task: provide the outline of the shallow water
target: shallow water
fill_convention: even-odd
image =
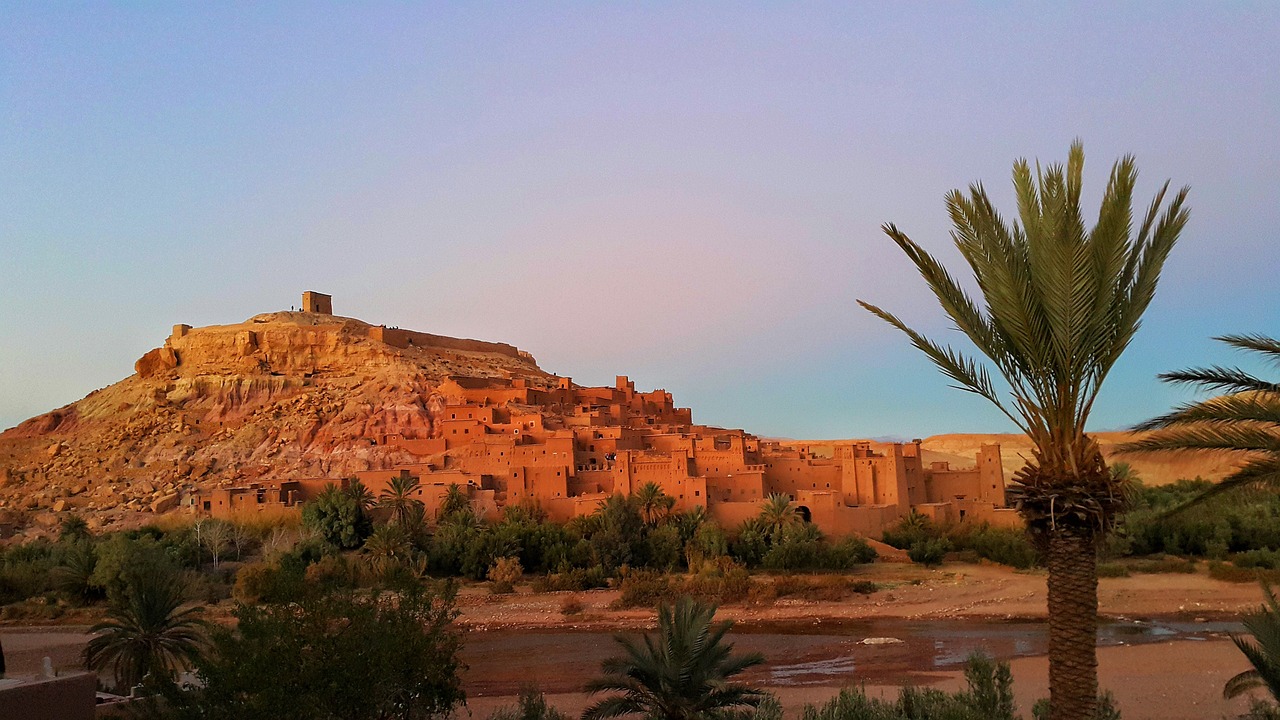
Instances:
[[[907,621],[901,620],[873,620],[856,622],[738,626],[729,637],[740,651],[761,652],[767,663],[744,674],[744,679],[771,686],[838,685],[856,683],[900,683],[924,680],[928,673],[956,669],[974,652],[981,652],[1000,660],[1046,653],[1048,625],[1042,622],[1007,622],[956,620]],[[598,674],[601,661],[619,651],[611,633],[512,630],[471,632],[466,636],[463,658],[470,667],[465,676],[469,693],[479,696],[512,694],[528,684],[549,692],[579,691],[585,680]],[[1117,621],[1099,627],[1099,646],[1161,642],[1177,639],[1203,639],[1241,630],[1237,623]]]

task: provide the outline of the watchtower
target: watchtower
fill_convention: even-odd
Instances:
[[[302,295],[302,308],[304,312],[329,315],[333,315],[332,304],[332,299],[330,295],[312,291],[305,291]]]

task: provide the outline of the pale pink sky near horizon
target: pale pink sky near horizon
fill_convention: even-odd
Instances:
[[[890,220],[951,262],[943,193],[981,180],[1010,215],[1009,171],[1017,156],[1060,162],[1074,137],[1086,144],[1088,204],[1095,204],[1114,158],[1135,153],[1143,206],[1165,178],[1191,186],[1192,220],[1137,340],[1112,377],[1094,416],[1095,429],[1128,427],[1189,396],[1155,382],[1156,373],[1195,364],[1237,361],[1208,338],[1227,332],[1280,333],[1276,230],[1280,222],[1280,9],[1268,3],[1038,6],[914,3],[885,5],[657,4],[643,6],[418,4],[30,5],[0,6],[0,334],[0,429],[127,376],[137,356],[162,342],[170,325],[228,323],[296,303],[305,288],[333,293],[338,314],[432,332],[510,342],[535,354],[543,368],[594,385],[627,373],[643,388],[665,387],[701,421],[792,437],[898,436],[1009,430],[1009,423],[977,399],[954,390],[898,334],[854,305],[869,299],[944,339],[954,338],[915,272],[878,227]]]

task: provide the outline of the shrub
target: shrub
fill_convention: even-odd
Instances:
[[[452,624],[455,613],[452,587],[437,593],[412,585],[392,595],[342,592],[319,594],[288,605],[243,605],[236,610],[237,626],[214,628],[212,650],[197,661],[197,672],[205,684],[201,690],[171,695],[167,717],[176,720],[224,718],[348,718],[355,720],[394,717],[446,717],[464,698],[459,675],[460,663],[457,655],[461,642]]]
[[[882,700],[868,697],[863,688],[845,688],[837,696],[820,707],[806,706],[802,716],[802,720],[922,720],[926,719],[967,720],[1015,720],[1011,675],[1008,663],[996,663],[976,653],[967,662],[965,673],[968,690],[955,693],[946,693],[935,689],[901,688],[896,701]]]
[[[1008,528],[996,528],[984,523],[976,525],[963,523],[951,529],[946,536],[952,546],[959,550],[966,550],[974,552],[980,557],[997,563],[1020,569],[1028,569],[1035,566],[1039,563],[1038,553],[1024,531],[1020,529]]]
[[[866,580],[861,580],[859,581],[854,581],[850,586],[850,590],[855,593],[866,595],[873,594],[879,590],[879,586],[874,582]]]
[[[1107,578],[1130,577],[1131,573],[1125,565],[1117,562],[1100,562],[1097,567],[1097,576],[1100,578]]]
[[[1164,556],[1162,557],[1132,561],[1129,566],[1132,571],[1141,574],[1194,573],[1196,568],[1195,561],[1180,558]]]
[[[306,527],[318,533],[326,542],[340,549],[354,549],[360,547],[372,532],[372,523],[359,499],[350,492],[344,492],[333,484],[329,484],[315,499],[305,504],[302,512],[303,522]]]
[[[1231,557],[1231,562],[1239,568],[1257,568],[1269,570],[1280,570],[1280,551],[1260,549],[1261,550],[1251,550],[1239,553]]]
[[[628,569],[623,572],[619,585],[620,595],[614,604],[614,608],[653,607],[662,602],[671,600],[676,594],[671,578],[664,574],[646,569]]]
[[[488,720],[569,720],[568,716],[552,707],[547,703],[544,694],[532,688],[526,688],[521,690],[517,703],[515,707],[503,707],[496,710],[490,715]]]
[[[562,615],[567,617],[581,614],[585,611],[585,606],[579,598],[571,596],[563,600],[560,607],[560,611]]]
[[[511,586],[523,576],[523,569],[518,559],[513,557],[503,557],[497,559],[488,571],[487,576],[490,581]]]
[[[908,549],[908,557],[914,562],[930,567],[941,565],[946,554],[950,548],[949,543],[944,539],[919,540]]]
[[[595,567],[587,569],[581,568],[574,568],[534,579],[532,583],[532,589],[537,592],[582,591],[608,587],[608,580],[602,568]]]
[[[928,518],[914,511],[902,519],[896,526],[884,532],[882,539],[886,544],[899,549],[906,550],[918,543],[940,537],[940,533]]]
[[[1280,570],[1269,570],[1257,568],[1242,568],[1232,564],[1218,561],[1210,561],[1208,569],[1208,573],[1210,577],[1221,581],[1241,583],[1252,583],[1261,581],[1272,582],[1280,582]]]

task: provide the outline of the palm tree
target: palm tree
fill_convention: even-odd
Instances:
[[[655,526],[665,519],[673,508],[676,502],[675,498],[666,494],[659,484],[649,481],[639,488],[635,493],[636,500],[639,504],[641,514],[646,524]]]
[[[1275,701],[1280,702],[1280,604],[1273,589],[1267,584],[1263,584],[1264,605],[1257,610],[1245,616],[1243,622],[1247,631],[1253,636],[1252,640],[1232,633],[1232,640],[1252,664],[1253,669],[1242,672],[1231,678],[1224,687],[1224,697],[1232,698],[1259,687],[1265,687]]]
[[[1132,202],[1137,173],[1133,157],[1124,157],[1113,166],[1096,225],[1086,229],[1080,203],[1084,154],[1078,141],[1071,146],[1067,163],[1033,171],[1024,159],[1014,163],[1013,176],[1020,221],[1010,226],[998,215],[981,184],[972,185],[967,196],[957,189],[946,195],[954,242],[972,271],[984,304],[978,305],[942,264],[891,223],[883,228],[916,266],[949,318],[1006,381],[1012,402],[1003,401],[987,366],[950,347],[928,339],[885,310],[859,300],[862,306],[903,332],[958,388],[984,397],[1030,437],[1034,456],[1015,474],[1009,495],[1045,554],[1048,571],[1050,686],[1050,718],[1061,720],[1093,717],[1096,706],[1097,545],[1124,502],[1095,442],[1084,429],[1103,381],[1138,329],[1141,317],[1154,295],[1162,266],[1188,219],[1185,187],[1165,206],[1167,181],[1142,217],[1135,237],[1132,232]]]
[[[715,606],[700,603],[686,596],[681,598],[673,609],[666,604],[659,608],[658,633],[644,636],[643,643],[621,635],[614,637],[624,651],[624,656],[607,659],[602,665],[603,676],[586,683],[587,693],[612,692],[622,693],[596,702],[584,711],[582,720],[600,720],[634,714],[667,720],[691,720],[708,717],[717,712],[742,707],[756,707],[768,694],[729,680],[749,668],[762,664],[765,658],[758,653],[732,655],[733,644],[721,642],[733,623],[727,622],[712,626]]]
[[[1126,453],[1158,453],[1199,452],[1218,453],[1239,458],[1238,469],[1191,502],[1197,502],[1224,493],[1253,488],[1280,489],[1280,385],[1257,377],[1241,369],[1212,366],[1162,374],[1160,378],[1167,382],[1192,385],[1222,394],[1197,402],[1182,405],[1171,412],[1136,426],[1138,431],[1150,431],[1143,439],[1123,445],[1119,451]],[[1214,338],[1234,348],[1256,353],[1273,363],[1280,360],[1280,341],[1260,335],[1230,335]]]
[[[399,524],[389,524],[378,527],[366,541],[363,547],[363,552],[370,568],[376,575],[387,576],[394,568],[408,564],[412,558],[413,550],[411,539],[405,527]]]
[[[789,496],[782,494],[776,493],[770,495],[761,509],[758,519],[762,528],[768,537],[772,539],[776,537],[787,528],[800,522],[801,518],[792,505]]]
[[[451,483],[448,487],[445,495],[442,500],[438,513],[439,520],[446,520],[451,516],[471,509],[470,501],[467,495],[457,483]]]
[[[348,496],[355,500],[361,514],[367,514],[369,510],[375,506],[376,502],[372,492],[357,478],[352,478],[345,491]]]
[[[184,590],[180,577],[160,568],[134,574],[121,593],[110,600],[106,619],[90,629],[97,635],[88,642],[83,654],[86,667],[96,671],[111,670],[118,689],[127,690],[147,679],[156,682],[170,682],[179,670],[194,663],[203,649],[205,623],[199,618],[201,607],[184,608]]]
[[[415,515],[413,507],[423,507],[423,501],[413,496],[419,493],[421,485],[419,478],[412,476],[407,473],[402,473],[390,479],[387,488],[380,493],[378,506],[388,510],[391,514],[392,522],[406,528]]]

